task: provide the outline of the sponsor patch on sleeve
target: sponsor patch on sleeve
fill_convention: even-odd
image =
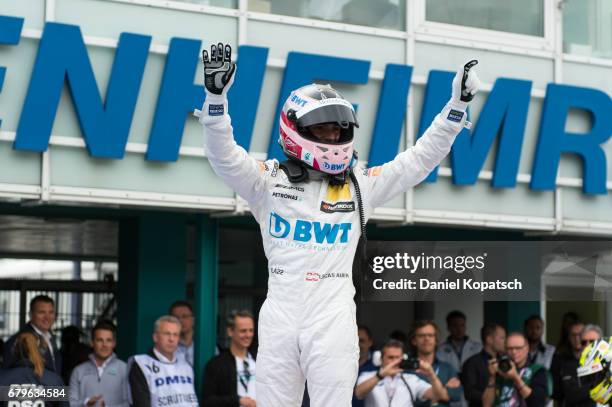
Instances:
[[[367,175],[371,177],[375,177],[380,175],[382,171],[382,166],[377,166],[368,169]]]
[[[259,161],[257,161],[260,172],[264,172],[269,171],[269,169],[266,163]]]
[[[222,104],[210,104],[209,106],[209,110],[208,112],[209,116],[220,116],[224,114],[224,105]]]
[[[279,170],[279,165],[278,161],[275,161],[274,164],[273,168],[270,174],[271,177],[275,177],[277,176],[278,168]]]
[[[462,120],[464,113],[464,112],[452,109],[451,109],[448,115],[447,119],[451,121],[458,122],[459,122]]]

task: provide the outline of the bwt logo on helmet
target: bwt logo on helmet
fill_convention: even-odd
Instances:
[[[294,95],[291,97],[291,101],[301,106],[302,107],[304,107],[308,102],[307,100],[303,99],[296,95]]]
[[[291,237],[294,241],[305,242],[315,241],[317,243],[325,243],[334,244],[338,239],[340,243],[347,243],[350,229],[351,230],[352,224],[348,222],[344,223],[334,224],[315,222],[297,219],[293,227],[293,233]],[[272,237],[282,239],[289,237],[291,233],[292,227],[291,223],[276,213],[270,213],[269,228],[269,232]]]
[[[323,165],[324,169],[330,170],[333,171],[338,171],[344,169],[345,165],[344,163],[338,164],[331,164],[327,162],[323,162]]]

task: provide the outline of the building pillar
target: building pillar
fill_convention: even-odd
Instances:
[[[194,305],[195,323],[194,370],[196,378],[196,391],[200,391],[204,366],[209,359],[214,356],[217,342],[218,288],[218,221],[207,215],[201,215],[196,218],[196,265],[195,272]]]
[[[512,302],[502,301],[484,302],[484,321],[498,323],[506,328],[508,333],[513,332],[523,332],[523,326],[525,319],[534,314],[539,315],[540,313],[540,301],[516,301]]]
[[[484,322],[497,322],[506,328],[508,333],[513,332],[523,332],[523,327],[525,319],[534,314],[539,315],[541,310],[539,298],[535,300],[533,293],[540,293],[542,271],[540,254],[538,250],[527,250],[520,253],[523,265],[520,271],[509,269],[505,270],[505,274],[501,274],[498,276],[501,280],[510,281],[517,278],[521,281],[524,287],[529,287],[530,296],[519,293],[508,297],[517,300],[511,301],[499,301],[495,302],[487,301],[484,304]],[[538,244],[525,242],[525,244]]]
[[[140,215],[138,217],[121,221],[119,235],[118,323],[117,353],[123,358],[139,353],[145,353],[152,345],[153,324],[157,318],[168,313],[169,306],[176,300],[185,299],[186,293],[186,219],[185,215],[159,212]]]

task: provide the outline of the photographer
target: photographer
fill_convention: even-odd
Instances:
[[[547,369],[539,364],[528,364],[528,355],[529,347],[528,342],[523,333],[511,333],[506,340],[507,357],[501,356],[489,361],[488,369],[489,375],[487,387],[482,396],[482,402],[485,407],[494,406],[544,406],[550,393],[550,381]]]
[[[430,380],[431,384],[421,379],[416,374],[405,373],[403,367],[409,368],[403,365],[414,364],[415,360],[409,360],[400,367],[401,363],[404,359],[404,353],[403,344],[396,340],[389,340],[382,349],[382,366],[378,371],[364,372],[358,378],[355,394],[358,399],[365,399],[365,407],[382,407],[392,406],[413,407],[417,401],[434,400],[448,401],[448,393],[436,375],[431,365],[424,361],[419,361],[419,366],[415,373],[424,375]]]
[[[430,320],[417,320],[413,325],[410,337],[410,342],[415,351],[417,358],[426,362],[431,365],[437,377],[444,385],[448,393],[449,398],[448,402],[439,401],[437,406],[449,406],[451,402],[456,403],[460,402],[462,393],[461,383],[458,377],[457,370],[449,363],[439,360],[436,356],[436,352],[438,329],[436,324]],[[429,407],[432,403],[429,401],[417,401],[415,406],[422,407]],[[422,374],[418,374],[419,377],[429,383],[430,379],[426,376]]]

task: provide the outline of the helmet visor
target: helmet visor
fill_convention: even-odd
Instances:
[[[354,110],[353,110],[352,106],[345,104],[324,104],[302,115],[298,115],[297,123],[299,127],[306,127],[319,124],[328,123],[336,123],[344,129],[348,128],[352,125],[359,127]]]

